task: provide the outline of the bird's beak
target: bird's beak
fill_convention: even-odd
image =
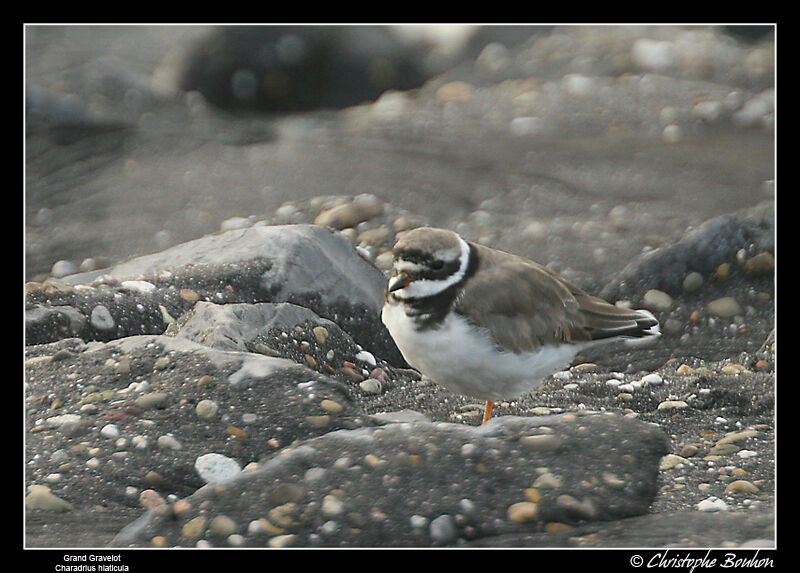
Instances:
[[[388,285],[388,292],[393,292],[404,288],[408,286],[412,281],[411,277],[404,271],[403,271],[394,276],[390,279]]]

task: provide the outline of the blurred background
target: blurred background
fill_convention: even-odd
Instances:
[[[317,222],[338,226],[383,269],[396,233],[420,224],[453,228],[467,237],[547,263],[585,288],[602,286],[640,252],[674,243],[688,230],[713,217],[765,204],[774,198],[775,28],[768,26],[48,26],[25,26],[26,152],[25,227],[26,281],[90,270],[222,230],[257,224]],[[349,205],[352,219],[330,218],[332,210]]]

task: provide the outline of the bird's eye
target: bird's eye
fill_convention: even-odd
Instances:
[[[442,269],[444,265],[443,261],[442,261],[436,260],[438,261],[434,261],[431,265],[431,269],[434,270],[438,270]]]

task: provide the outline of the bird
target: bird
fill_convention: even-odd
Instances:
[[[624,339],[631,345],[649,346],[661,336],[659,322],[650,311],[622,308],[586,292],[552,270],[529,259],[464,239],[452,230],[430,227],[419,227],[406,232],[397,239],[392,252],[392,269],[385,288],[381,319],[408,364],[435,382],[452,392],[486,401],[482,423],[490,421],[495,401],[516,399],[538,388],[546,377],[567,366],[579,352],[596,345]]]

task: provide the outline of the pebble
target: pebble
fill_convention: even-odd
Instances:
[[[562,484],[560,479],[554,474],[550,472],[545,472],[536,479],[533,484],[533,488],[559,488]]]
[[[384,209],[383,203],[375,196],[367,194],[363,194],[354,198],[352,202],[347,203],[333,207],[322,212],[315,218],[314,225],[327,226],[340,230],[347,228],[354,227],[363,221],[376,217],[382,214]]]
[[[542,452],[550,452],[558,450],[562,444],[562,440],[558,436],[551,434],[543,434],[539,435],[525,436],[519,439],[520,445],[530,450]]]
[[[709,455],[729,455],[739,451],[739,447],[733,443],[727,442],[729,443],[718,443],[713,446],[709,452]]]
[[[112,330],[115,326],[115,322],[108,309],[102,305],[98,305],[93,308],[90,315],[90,322],[92,326],[99,330]]]
[[[562,81],[565,91],[569,94],[576,97],[586,97],[596,92],[597,88],[594,79],[585,75],[577,73],[569,73],[564,76]]]
[[[374,368],[376,365],[376,360],[373,354],[367,351],[361,351],[356,354],[355,358],[361,361],[365,362]]]
[[[474,86],[472,84],[462,81],[455,80],[444,84],[438,88],[435,94],[436,99],[442,103],[449,103],[465,101],[471,97],[475,90]]]
[[[666,400],[659,403],[657,410],[665,410],[680,409],[688,407],[688,405],[685,401],[681,400]]]
[[[45,421],[47,425],[54,428],[58,428],[66,425],[73,424],[79,424],[82,419],[80,415],[74,414],[64,414],[62,415],[54,416],[46,419]]]
[[[683,288],[685,292],[693,292],[698,290],[702,286],[703,282],[703,278],[701,274],[697,272],[690,272],[684,279],[683,284]]]
[[[533,135],[539,133],[543,130],[543,122],[540,118],[533,116],[519,116],[521,117],[516,117],[509,122],[509,129],[512,135],[519,136]]]
[[[360,382],[365,379],[363,375],[356,371],[353,367],[348,366],[344,366],[338,370],[349,378],[354,382]]]
[[[445,514],[437,517],[430,522],[429,529],[429,534],[434,541],[444,544],[453,542],[457,539],[458,533],[457,528],[452,516]]]
[[[331,419],[329,415],[323,415],[319,416],[307,416],[303,419],[314,428],[321,429],[327,427],[330,423]]]
[[[660,311],[667,311],[671,309],[673,303],[672,298],[670,295],[660,290],[654,289],[650,289],[645,294],[643,298],[643,302],[645,306],[653,310]]]
[[[748,259],[745,263],[745,271],[750,277],[755,277],[773,274],[774,268],[774,258],[772,254],[768,252],[762,252]]]
[[[722,318],[727,318],[742,314],[742,309],[738,302],[732,297],[721,297],[708,303],[707,308],[710,314]]]
[[[144,294],[148,294],[154,291],[157,288],[154,284],[147,281],[131,280],[123,281],[120,283],[120,287],[127,290]]]
[[[722,438],[717,441],[717,445],[718,444],[734,443],[740,441],[745,440],[752,437],[758,436],[759,432],[756,430],[744,430],[737,432],[732,432],[726,435]]]
[[[194,465],[195,469],[202,479],[207,483],[223,483],[232,479],[241,472],[241,467],[237,461],[233,459],[218,453],[209,453],[197,457]]]
[[[268,542],[269,547],[274,548],[282,548],[290,546],[295,542],[297,536],[293,534],[287,534],[285,535],[279,535],[271,538]]]
[[[733,363],[730,363],[723,366],[720,371],[723,375],[732,376],[751,372],[748,369],[741,365]]]
[[[728,484],[725,489],[726,494],[734,493],[751,494],[756,494],[761,490],[751,482],[747,480],[737,480]]]
[[[707,512],[728,511],[728,506],[723,499],[712,496],[697,503],[696,508],[700,511]]]
[[[181,450],[182,446],[179,441],[169,434],[166,434],[159,437],[157,441],[158,447],[162,449],[173,450]]]
[[[50,511],[67,511],[72,509],[71,504],[52,493],[49,487],[42,485],[30,485],[28,488],[28,494],[26,497],[26,507],[33,509],[40,509]]]
[[[199,300],[200,296],[197,292],[191,289],[183,288],[179,290],[179,295],[182,300],[189,303],[194,303]]]
[[[663,384],[663,379],[659,374],[655,373],[651,373],[642,377],[641,382],[645,384],[654,385]]]
[[[687,457],[691,457],[695,455],[699,452],[699,448],[693,444],[687,444],[683,446],[680,452],[680,456],[685,458]]]
[[[53,264],[50,274],[54,277],[59,278],[69,275],[74,274],[78,272],[78,267],[72,262],[68,260],[60,260]]]
[[[359,383],[359,387],[365,394],[376,395],[381,393],[382,389],[382,385],[380,381],[373,378],[369,378]]]
[[[134,401],[135,405],[145,410],[164,407],[168,398],[168,394],[161,392],[151,392],[153,393],[148,393],[141,396]]]
[[[659,469],[663,471],[664,470],[672,469],[678,465],[687,461],[684,457],[678,455],[672,454],[668,454],[661,458],[659,465]]]
[[[328,399],[326,399],[321,401],[320,405],[322,409],[332,414],[340,414],[344,409],[342,405],[335,401]]]
[[[631,47],[631,57],[635,65],[643,70],[654,71],[665,71],[674,65],[676,57],[675,48],[672,42],[647,38],[640,38],[635,41]]]
[[[120,434],[118,426],[114,424],[106,424],[100,431],[101,436],[107,439],[116,439]]]
[[[723,281],[727,279],[730,275],[731,269],[731,264],[726,262],[719,265],[716,270],[715,275],[718,280]]]
[[[236,532],[237,526],[233,519],[225,515],[216,515],[211,521],[209,527],[209,533],[216,537],[228,537]]]
[[[206,399],[199,402],[195,408],[197,416],[202,419],[211,419],[217,414],[219,407],[215,401]]]
[[[335,517],[341,514],[344,510],[344,503],[337,497],[333,495],[327,495],[323,498],[322,507],[322,513],[327,517]]]
[[[662,132],[662,139],[665,143],[670,144],[677,143],[681,141],[683,137],[683,132],[679,125],[673,124],[669,125],[665,126]]]
[[[139,496],[139,501],[142,506],[147,509],[151,509],[167,503],[160,494],[154,490],[149,489],[141,492]]]
[[[425,529],[428,526],[429,520],[427,517],[420,515],[416,514],[411,516],[409,520],[409,524],[412,529],[419,530]]]
[[[508,519],[514,523],[528,523],[536,520],[537,515],[539,512],[539,506],[531,501],[520,501],[520,502],[510,505],[507,511]]]
[[[329,333],[327,329],[323,326],[317,326],[312,329],[312,332],[316,340],[320,345],[324,345],[329,337]]]

